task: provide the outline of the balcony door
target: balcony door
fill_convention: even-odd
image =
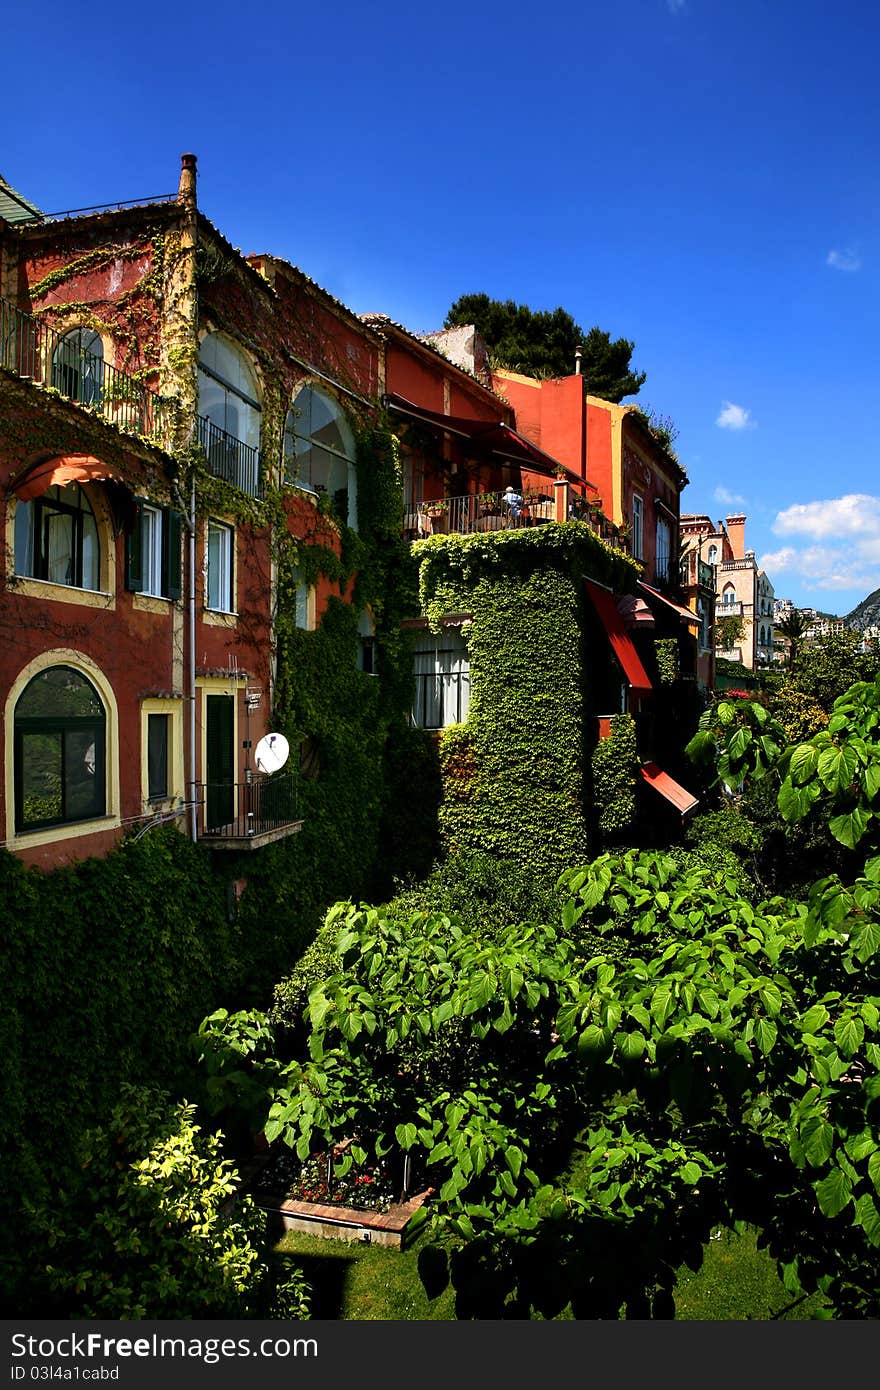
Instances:
[[[206,698],[206,762],[205,777],[206,787],[205,830],[210,831],[219,829],[233,822],[235,792],[234,697],[230,695],[217,695],[207,694]]]

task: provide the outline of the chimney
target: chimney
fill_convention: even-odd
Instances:
[[[184,153],[181,157],[181,170],[178,194],[178,202],[188,202],[195,206],[196,200],[196,156],[191,153]]]
[[[575,348],[575,374],[580,376],[582,368],[582,348],[579,343]]]
[[[746,519],[745,513],[726,516],[726,526],[734,559],[741,560],[745,558],[744,535]]]

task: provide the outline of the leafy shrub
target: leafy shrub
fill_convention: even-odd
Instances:
[[[249,1197],[239,1197],[232,1212],[229,1204],[239,1182],[233,1166],[220,1155],[220,1135],[204,1135],[195,1121],[195,1107],[185,1102],[174,1103],[159,1090],[125,1086],[107,1125],[84,1132],[79,1148],[80,1173],[69,1186],[32,1211],[34,1229],[49,1255],[36,1277],[44,1282],[47,1296],[64,1314],[92,1318],[154,1318],[241,1317],[260,1311],[264,1219]]]
[[[492,934],[509,923],[523,921],[546,922],[558,919],[562,900],[552,880],[534,878],[515,860],[482,853],[459,852],[440,863],[422,883],[400,888],[388,905],[389,913],[398,917],[420,912],[453,916],[468,930],[480,934]]]

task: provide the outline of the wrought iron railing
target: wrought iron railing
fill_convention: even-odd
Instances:
[[[59,334],[41,319],[24,312],[5,299],[0,299],[0,366],[20,377],[39,385],[53,388],[69,399],[94,411],[124,430],[154,439],[170,442],[170,433],[174,423],[175,401],[160,396],[128,373],[110,365],[99,354],[82,350],[80,334]]]
[[[521,494],[522,504],[518,511],[512,510],[505,500],[503,493],[491,492],[424,500],[406,499],[404,509],[404,531],[410,539],[437,533],[465,534],[518,528],[552,521],[554,517],[554,499],[551,491],[526,490]]]
[[[243,442],[219,427],[206,417],[199,416],[199,440],[207,458],[209,469],[213,476],[233,485],[254,498],[261,496],[260,457],[258,449]]]
[[[268,776],[253,774],[252,779],[239,783],[207,783],[202,785],[199,811],[200,837],[230,840],[248,839],[299,822],[299,778],[293,768]]]

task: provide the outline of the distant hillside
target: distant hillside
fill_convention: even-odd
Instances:
[[[880,624],[880,589],[873,592],[856,607],[845,619],[848,626],[861,630],[867,627]]]

